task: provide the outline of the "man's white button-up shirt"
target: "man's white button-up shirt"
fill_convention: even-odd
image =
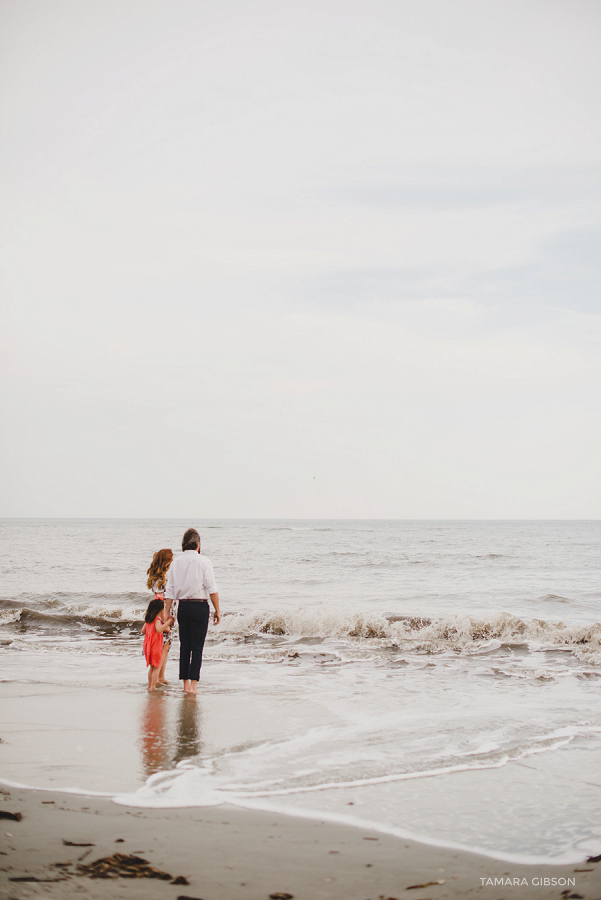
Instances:
[[[169,569],[165,594],[165,598],[177,601],[185,599],[204,599],[208,600],[211,593],[217,593],[217,586],[212,565],[209,559],[201,555],[195,550],[187,550],[174,559]]]

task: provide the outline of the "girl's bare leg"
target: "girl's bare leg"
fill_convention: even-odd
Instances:
[[[150,666],[149,669],[149,685],[148,690],[152,691],[156,689],[158,678],[158,671],[159,671],[158,667],[154,667]]]
[[[161,663],[159,668],[158,677],[158,684],[166,684],[168,683],[165,677],[165,668],[170,646],[170,642],[165,642],[162,652]]]

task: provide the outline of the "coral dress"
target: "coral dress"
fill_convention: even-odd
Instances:
[[[163,633],[156,630],[156,623],[161,621],[158,615],[152,623],[146,623],[143,650],[147,666],[151,666],[157,668],[160,666],[163,646]]]

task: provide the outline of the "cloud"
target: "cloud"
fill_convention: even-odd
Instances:
[[[352,207],[441,211],[491,207],[518,206],[521,210],[535,204],[552,208],[558,205],[595,209],[599,215],[601,204],[601,168],[593,165],[528,165],[524,166],[474,165],[431,166],[425,165],[394,166],[389,164],[380,171],[375,167],[350,184],[337,179],[322,191],[323,202]]]

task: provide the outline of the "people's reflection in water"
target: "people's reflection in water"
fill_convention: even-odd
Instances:
[[[200,730],[200,710],[195,696],[187,694],[180,698],[178,717],[175,754],[173,760],[174,765],[186,759],[199,755],[201,751]]]
[[[148,694],[142,717],[140,742],[143,772],[146,777],[168,768],[170,760],[169,745],[166,724],[167,698],[162,692],[157,691]]]
[[[148,777],[160,771],[164,771],[175,766],[181,761],[199,755],[201,751],[200,728],[200,705],[194,696],[185,694],[178,701],[176,730],[174,735],[173,726],[169,727],[168,719],[173,717],[173,698],[162,691],[155,691],[147,695],[142,716],[139,744],[141,750],[143,775]],[[169,708],[172,713],[169,717]]]

